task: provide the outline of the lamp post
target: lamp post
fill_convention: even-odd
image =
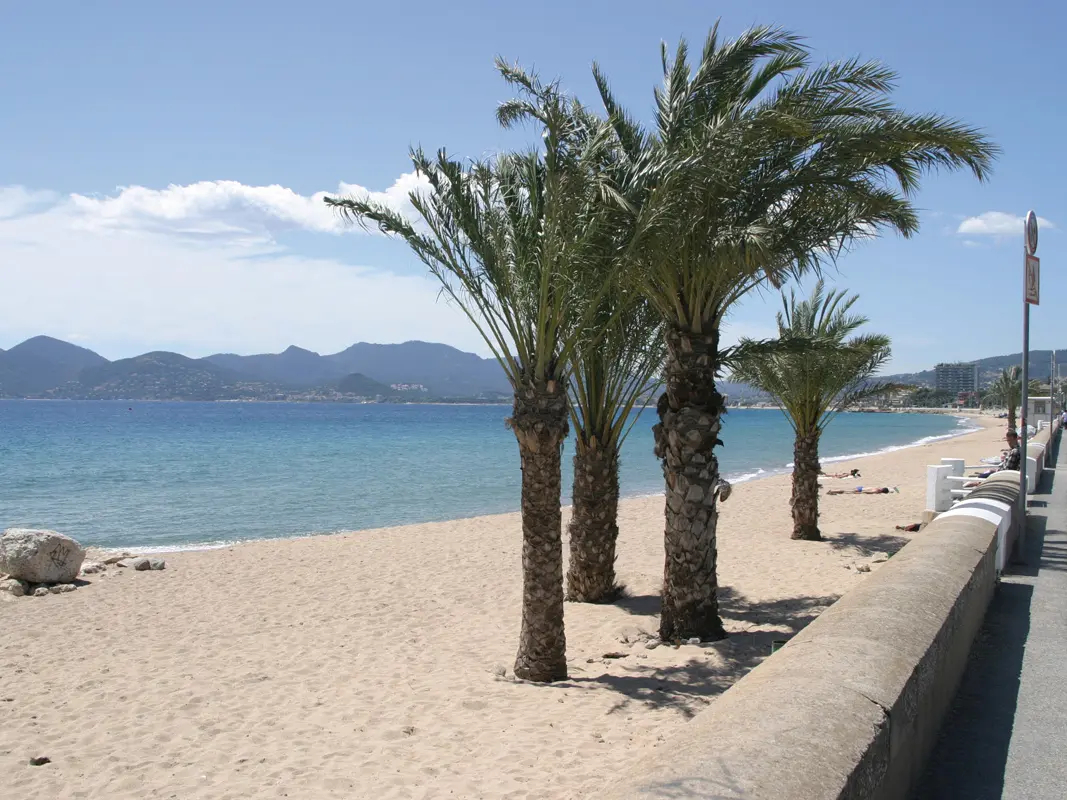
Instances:
[[[1019,541],[1020,552],[1024,552],[1026,533],[1027,457],[1027,416],[1029,412],[1028,404],[1029,358],[1029,328],[1030,304],[1039,305],[1039,273],[1040,261],[1035,255],[1038,243],[1038,222],[1035,212],[1031,209],[1025,218],[1024,229],[1024,303],[1023,326],[1023,353],[1021,398],[1023,414],[1020,436],[1020,492],[1021,526]]]

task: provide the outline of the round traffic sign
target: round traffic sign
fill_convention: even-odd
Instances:
[[[1026,244],[1027,250],[1030,255],[1035,255],[1038,244],[1038,224],[1037,217],[1034,211],[1030,210],[1026,216],[1025,227]]]

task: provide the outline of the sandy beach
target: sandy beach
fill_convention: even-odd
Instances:
[[[976,417],[984,429],[964,436],[831,465],[832,471],[860,468],[863,479],[828,481],[826,486],[899,486],[899,494],[821,497],[823,542],[790,541],[789,475],[741,484],[721,509],[719,532],[720,600],[730,639],[712,645],[647,648],[640,634],[655,632],[663,556],[663,500],[656,496],[621,503],[618,573],[631,595],[613,606],[566,606],[570,680],[549,686],[518,683],[511,676],[519,625],[521,532],[517,513],[318,537],[253,542],[221,550],[169,553],[165,572],[135,572],[110,568],[74,593],[0,602],[0,783],[6,796],[25,798],[555,798],[596,797],[599,785],[682,725],[769,653],[771,640],[787,638],[869,574],[856,568],[880,569],[878,553],[891,554],[913,537],[893,527],[921,521],[925,495],[925,465],[951,455],[971,462],[1000,453],[1004,420]],[[30,767],[29,758],[43,756],[52,763]]]

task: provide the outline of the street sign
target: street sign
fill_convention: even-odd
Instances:
[[[1025,242],[1027,251],[1029,255],[1033,256],[1036,252],[1038,244],[1038,224],[1037,217],[1034,211],[1030,210],[1026,216],[1025,225]]]
[[[1040,259],[1032,255],[1025,255],[1025,302],[1034,305],[1039,305],[1040,281]]]

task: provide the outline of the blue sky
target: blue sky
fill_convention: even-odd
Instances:
[[[1032,314],[1032,347],[1065,347],[1067,168],[1060,143],[1067,118],[1067,91],[1057,54],[1067,14],[1064,3],[858,2],[664,3],[605,2],[336,4],[159,2],[5,2],[0,48],[0,348],[40,332],[69,338],[115,359],[156,348],[189,353],[278,351],[291,343],[329,353],[356,341],[437,340],[486,354],[487,350],[458,311],[436,300],[436,287],[403,246],[369,234],[345,232],[319,208],[318,193],[365,189],[400,205],[410,181],[409,143],[476,157],[516,144],[524,135],[499,131],[492,112],[510,94],[491,66],[497,54],[562,78],[565,87],[592,101],[589,63],[599,60],[621,98],[640,118],[649,119],[660,42],[686,37],[698,45],[718,15],[728,36],[758,22],[782,25],[805,35],[819,60],[861,56],[883,60],[900,73],[897,103],[910,110],[943,112],[984,128],[1004,150],[991,181],[982,186],[968,175],[931,175],[917,201],[923,210],[923,231],[910,242],[892,238],[866,244],[843,261],[834,282],[861,294],[860,308],[895,342],[894,370],[922,369],[938,360],[973,358],[1021,349],[1021,215],[1032,206],[1048,223],[1041,232],[1042,303]],[[729,335],[770,333],[778,299],[756,296],[731,317]]]

